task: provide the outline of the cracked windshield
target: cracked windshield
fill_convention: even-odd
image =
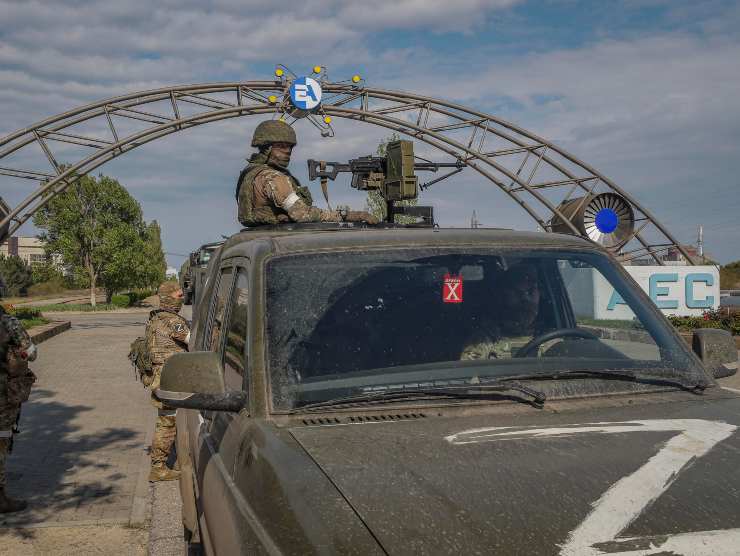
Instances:
[[[345,396],[389,390],[476,384],[481,378],[508,377],[525,373],[570,371],[635,370],[681,376],[700,372],[666,326],[635,294],[607,259],[601,255],[523,251],[408,249],[394,251],[311,254],[276,258],[268,264],[267,292],[269,361],[275,409],[288,409]]]

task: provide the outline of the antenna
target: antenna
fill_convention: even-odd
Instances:
[[[698,241],[697,239],[698,254],[700,258],[703,258],[704,254],[703,249],[703,226],[699,224],[698,231]]]

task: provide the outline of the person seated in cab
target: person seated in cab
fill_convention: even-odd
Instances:
[[[268,120],[260,123],[255,129],[251,144],[259,150],[249,158],[249,163],[241,172],[237,182],[236,195],[238,206],[238,219],[241,224],[247,227],[294,222],[365,222],[371,224],[378,224],[378,219],[365,211],[350,211],[342,212],[322,209],[315,207],[309,189],[301,185],[288,169],[293,147],[297,144],[296,134],[291,126],[280,120]]]
[[[525,261],[508,268],[496,282],[495,292],[497,297],[493,302],[493,308],[487,310],[478,320],[475,330],[465,343],[460,358],[461,360],[494,359],[510,358],[516,355],[517,350],[527,344],[530,340],[541,332],[538,328],[538,320],[540,304],[540,291],[538,273],[536,266]]]

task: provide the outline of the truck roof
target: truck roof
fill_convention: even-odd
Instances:
[[[333,249],[344,249],[356,247],[385,247],[394,248],[414,246],[500,245],[514,247],[536,247],[574,249],[595,249],[595,244],[576,236],[550,233],[517,231],[502,229],[485,229],[397,228],[383,229],[315,226],[310,228],[288,226],[281,228],[244,230],[229,238],[224,245],[223,256],[232,256],[245,254],[253,240],[270,240],[273,253],[286,253]]]

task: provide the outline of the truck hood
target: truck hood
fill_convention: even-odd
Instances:
[[[547,409],[514,415],[438,416],[437,410],[417,418],[338,425],[293,427],[290,432],[325,472],[386,551],[391,554],[734,554],[740,551],[740,398],[710,399],[680,397],[671,403],[554,412]]]

